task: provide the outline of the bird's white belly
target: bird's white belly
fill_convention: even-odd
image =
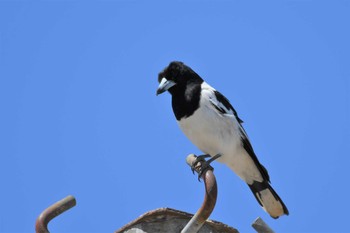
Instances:
[[[202,106],[204,107],[196,110],[193,115],[178,122],[180,127],[186,136],[201,150],[205,153],[214,156],[221,153],[222,157],[218,159],[219,162],[223,162],[230,157],[234,156],[239,149],[241,144],[241,141],[238,123],[234,117],[230,115],[222,115],[217,112],[211,107]]]
[[[203,152],[212,156],[219,154],[222,156],[217,159],[217,161],[225,164],[239,176],[243,180],[250,184],[255,180],[262,181],[262,177],[260,173],[252,159],[244,149],[242,146],[239,124],[234,116],[230,115],[223,115],[217,112],[212,108],[206,107],[208,108],[200,108],[195,111],[194,114],[189,117],[178,122],[180,127],[186,136]]]

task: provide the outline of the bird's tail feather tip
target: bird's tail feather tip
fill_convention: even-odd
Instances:
[[[264,210],[273,218],[276,219],[283,215],[289,215],[289,212],[286,206],[278,195],[270,185],[269,183],[265,181],[261,182],[254,181],[253,184],[249,185],[249,186],[255,197]]]

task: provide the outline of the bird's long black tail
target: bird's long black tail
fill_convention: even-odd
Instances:
[[[288,215],[289,213],[288,209],[287,208],[281,199],[271,186],[267,181],[260,182],[256,181],[254,181],[251,185],[247,184],[253,193],[259,203],[266,212],[270,214],[271,217],[276,219],[282,215],[284,214]]]

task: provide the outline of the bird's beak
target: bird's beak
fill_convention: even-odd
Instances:
[[[176,85],[176,83],[163,77],[164,78],[162,78],[157,90],[156,95],[157,95],[161,94],[169,89],[175,85]]]

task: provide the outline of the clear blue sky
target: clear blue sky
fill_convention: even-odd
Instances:
[[[227,96],[245,122],[244,126],[259,158],[269,171],[272,183],[289,208],[290,216],[272,220],[260,207],[246,185],[224,165],[214,163],[219,189],[217,205],[211,218],[237,228],[242,232],[254,232],[250,224],[259,215],[277,232],[350,232],[349,224],[350,102],[350,3],[346,1],[273,1],[265,2],[221,1],[211,2],[163,1],[5,1],[0,2],[0,185],[0,232],[33,232],[36,217],[51,204],[70,194],[76,196],[78,204],[73,209],[52,221],[49,227],[52,232],[112,232],[145,212],[161,207],[169,207],[194,213],[203,201],[203,186],[191,172],[185,161],[187,154],[201,152],[180,132],[172,112],[169,94],[156,97],[157,75],[171,60],[181,60],[190,66],[210,84]]]

